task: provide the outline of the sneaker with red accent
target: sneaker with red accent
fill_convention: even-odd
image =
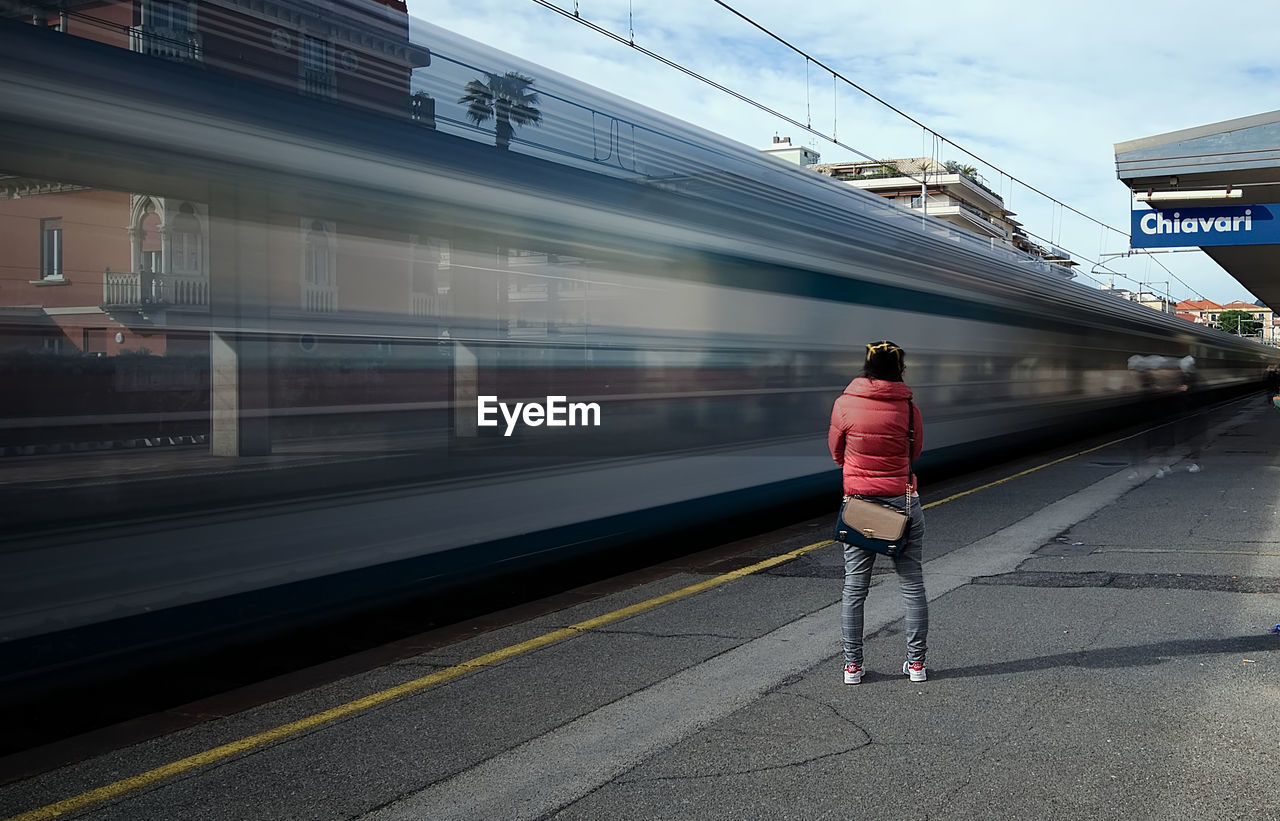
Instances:
[[[908,675],[912,682],[922,682],[927,680],[927,674],[924,662],[918,661],[913,662],[908,661],[903,664],[903,671],[904,675]]]
[[[858,664],[848,663],[844,669],[844,683],[848,685],[855,685],[861,682],[863,674],[863,670]]]

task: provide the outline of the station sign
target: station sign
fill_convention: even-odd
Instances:
[[[1280,204],[1252,204],[1229,206],[1133,210],[1131,216],[1131,248],[1193,247],[1280,244]]]

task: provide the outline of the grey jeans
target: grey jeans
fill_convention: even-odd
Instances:
[[[907,546],[899,556],[892,558],[905,606],[907,661],[924,661],[927,649],[928,607],[922,569],[923,544],[925,529],[923,513],[917,499],[913,499]],[[842,595],[841,628],[845,663],[863,664],[863,649],[864,604],[868,593],[873,566],[879,554],[846,544],[844,548],[845,574]],[[904,499],[897,497],[864,497],[893,504],[901,508]]]

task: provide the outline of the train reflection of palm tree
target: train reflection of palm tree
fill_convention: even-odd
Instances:
[[[534,79],[515,72],[507,72],[503,75],[485,72],[486,81],[472,80],[464,87],[464,95],[457,101],[467,105],[467,117],[478,126],[492,117],[495,121],[495,145],[501,149],[508,149],[516,126],[540,125],[543,116],[537,107],[540,98],[531,89]]]

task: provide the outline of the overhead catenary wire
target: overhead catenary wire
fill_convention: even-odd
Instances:
[[[1159,259],[1148,255],[1149,259],[1153,259],[1162,269],[1189,291],[1202,299],[1206,298],[1196,290],[1188,285],[1175,274]]]
[[[806,58],[806,73],[810,62],[825,70],[865,95],[912,123],[933,134],[936,140],[950,145],[1001,174],[1010,180],[1010,187],[1015,182],[1055,203],[1059,209],[1055,236],[1060,236],[1065,218],[1062,209],[1068,210],[1098,225],[1104,230],[1110,230],[1128,239],[1129,233],[1108,224],[1056,198],[994,164],[929,127],[909,114],[844,76],[824,63],[736,9],[723,0],[711,0],[718,5],[799,55]],[[1203,295],[1179,278],[1157,258],[1157,263],[1172,277],[1191,293],[1203,299]]]
[[[536,4],[555,12],[665,65],[771,115],[795,127],[803,129],[818,137],[847,150],[871,162],[878,162],[879,159],[795,119],[783,113],[726,86],[653,51],[637,44],[583,17],[548,0],[531,0]],[[918,183],[923,181],[908,173],[901,175]]]
[[[531,0],[536,4],[576,21],[605,36],[624,44],[649,57],[797,127],[804,129],[871,162],[880,160],[838,140],[833,135],[827,135],[772,108],[634,42],[634,32],[632,28],[632,39],[628,40],[581,16],[576,9],[572,12],[547,0]],[[835,71],[828,66],[774,34],[759,24],[719,0],[713,0],[723,7],[806,58],[806,109],[808,109],[808,64],[812,62],[842,81],[920,127],[941,141],[953,146],[967,155],[1054,202],[1060,202],[1053,197],[1003,170],[951,140]],[[1063,203],[1059,203],[1074,212],[1110,230],[1127,237],[1127,233]],[[901,175],[916,182],[925,182],[905,172]]]
[[[711,0],[718,5],[796,53],[832,74],[849,85],[912,123],[933,133],[941,140],[1031,190],[1084,218],[1127,237],[1128,232],[1114,227],[1057,199],[1051,195],[1000,168],[994,164],[943,135],[930,128],[925,124],[831,68],[824,63],[734,8],[722,0]]]
[[[989,161],[936,131],[914,117],[836,71],[824,63],[721,0],[712,0],[718,5],[781,44],[806,60],[806,124],[801,122],[767,105],[636,43],[630,1],[628,10],[629,40],[580,15],[576,7],[571,11],[548,0],[531,0],[536,4],[585,26],[650,58],[794,126],[805,130],[870,162],[880,162],[877,158],[839,140],[835,134],[834,97],[833,91],[833,129],[830,135],[812,127],[809,93],[809,67],[811,63],[833,75],[833,83],[841,81],[922,129],[934,138],[933,156],[937,157],[939,144],[945,143],[987,166],[1009,180],[1011,194],[1014,182],[1057,205],[1059,218],[1065,218],[1064,210],[1069,211],[1099,226],[1101,230],[1113,232],[1129,240],[1129,233],[1094,217],[1064,202]],[[1157,260],[1167,273],[1189,292],[1203,298],[1199,293]],[[927,172],[918,177],[904,170],[900,176],[927,186]],[[1104,266],[1107,271],[1135,283],[1139,281]],[[1030,237],[1049,242],[1023,227],[1023,231]],[[1093,262],[1082,254],[1076,253],[1082,260]],[[1050,234],[1059,233],[1051,225]],[[1101,283],[1090,275],[1091,280]]]

